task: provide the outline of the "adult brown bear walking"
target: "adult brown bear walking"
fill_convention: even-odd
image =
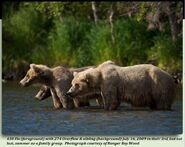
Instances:
[[[122,67],[115,65],[112,61],[108,61],[99,65],[98,67],[77,73],[77,74],[72,81],[72,86],[66,94],[73,96],[79,95],[83,95],[92,91],[101,91],[104,103],[104,109],[109,110],[113,110],[117,109],[121,102],[122,101],[128,102],[135,106],[147,106],[152,109],[163,110],[170,110],[175,96],[175,86],[173,78],[166,72],[155,66],[148,64],[135,65],[135,66]]]

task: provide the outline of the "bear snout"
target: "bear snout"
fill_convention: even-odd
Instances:
[[[20,81],[19,84],[24,87],[28,86],[28,82],[23,79],[23,80]]]
[[[68,100],[73,99],[74,96],[73,95],[71,92],[67,92],[66,94],[65,92],[65,100],[68,101]]]
[[[73,87],[71,87],[66,94],[67,97],[71,97],[75,96],[75,88]]]
[[[72,92],[70,91],[69,90],[66,94],[66,96],[72,96]]]
[[[25,87],[25,83],[22,79],[19,83],[21,86]]]

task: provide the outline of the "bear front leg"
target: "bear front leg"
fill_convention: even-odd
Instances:
[[[50,87],[50,91],[52,96],[54,107],[57,109],[62,108],[62,104],[61,104],[60,100],[57,95],[55,89],[51,88]]]
[[[120,106],[120,102],[116,101],[113,101],[110,105],[109,110],[115,110]]]
[[[66,98],[62,90],[58,88],[56,92],[57,95],[62,103],[63,107],[63,108],[68,109],[73,109],[75,106],[73,100],[73,99]]]
[[[103,93],[102,91],[101,94],[103,102],[103,106],[104,110],[108,110],[108,106],[106,98]]]
[[[101,107],[105,106],[104,105],[103,100],[104,99],[100,96],[96,98],[96,103]]]
[[[101,92],[103,93],[104,107],[105,110],[115,110],[119,107],[120,103],[120,101],[118,101],[117,95],[117,91],[116,87],[112,88],[108,88]]]
[[[74,102],[72,99],[67,99],[67,101],[64,97],[64,102],[66,106],[65,108],[69,110],[72,109],[76,108],[75,107]]]
[[[89,100],[88,97],[82,97],[78,98],[73,98],[74,103],[76,108],[81,107],[90,106]]]

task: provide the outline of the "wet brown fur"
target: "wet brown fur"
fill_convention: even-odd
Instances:
[[[88,97],[84,97],[83,99],[70,100],[65,98],[65,94],[70,87],[71,86],[71,82],[73,78],[73,73],[75,70],[76,69],[72,69],[70,70],[61,66],[56,67],[54,68],[50,68],[44,65],[41,65],[31,64],[29,69],[26,75],[20,82],[23,86],[29,86],[29,85],[34,83],[38,83],[45,86],[47,92],[47,88],[49,88],[51,93],[54,105],[55,108],[59,108],[63,107],[67,109],[71,109],[75,107],[85,106],[89,106],[89,99]],[[79,71],[83,70],[82,67],[81,69],[77,69],[77,71]],[[84,68],[84,70],[86,69],[88,68]]]
[[[135,106],[147,107],[147,106],[154,110],[170,110],[175,97],[175,87],[174,82],[171,76],[166,72],[155,66],[148,64],[134,65],[136,66],[121,67],[114,64],[110,61],[108,61],[101,64],[96,68],[80,72],[74,78],[72,82],[72,86],[69,90],[73,89],[74,93],[82,95],[90,91],[95,89],[102,93],[104,104],[104,108],[107,110],[116,110],[122,101],[129,103]],[[80,90],[75,89],[75,85],[79,84],[80,88],[83,83],[83,88]],[[85,84],[85,81],[88,81],[88,84]]]

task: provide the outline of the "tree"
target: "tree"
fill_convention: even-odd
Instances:
[[[155,28],[157,28],[161,31],[164,31],[166,27],[165,27],[168,23],[170,27],[171,37],[174,42],[176,42],[177,41],[179,36],[180,36],[180,31],[181,33],[180,27],[182,24],[182,4],[181,2],[152,2],[148,3],[145,3],[145,5],[151,9],[153,10],[146,14],[146,19],[148,22],[148,29],[151,30]]]
[[[110,7],[110,12],[109,19],[111,30],[111,35],[113,44],[115,42],[114,31],[113,32],[114,27],[113,23],[113,19],[115,12],[116,6],[116,2],[112,2],[111,6]]]
[[[98,12],[97,7],[97,3],[93,1],[92,3],[91,1],[92,7],[92,8],[94,19],[95,24],[97,25],[98,21],[98,13],[97,15]]]

